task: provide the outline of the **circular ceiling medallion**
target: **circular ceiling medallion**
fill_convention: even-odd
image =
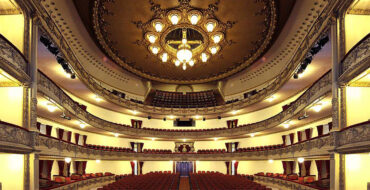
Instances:
[[[147,79],[167,83],[186,84],[203,83],[223,79],[246,68],[263,55],[271,44],[277,23],[277,17],[275,1],[264,0],[260,1],[254,1],[236,0],[236,2],[213,0],[196,1],[184,0],[158,0],[154,4],[154,0],[144,1],[133,1],[125,0],[119,1],[95,0],[92,9],[93,26],[96,38],[104,52],[116,63],[125,69]]]

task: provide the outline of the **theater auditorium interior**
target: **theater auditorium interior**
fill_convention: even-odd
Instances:
[[[370,0],[0,0],[0,190],[330,190],[370,190]]]

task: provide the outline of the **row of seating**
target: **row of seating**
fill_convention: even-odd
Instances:
[[[220,153],[226,153],[226,150],[224,149],[203,149],[205,150],[200,149],[196,152],[199,154],[205,154]]]
[[[135,152],[132,149],[123,147],[118,147],[106,146],[100,145],[86,144],[87,147],[92,149],[99,150],[109,151],[124,152]]]
[[[160,154],[171,154],[172,152],[171,150],[165,149],[167,150],[161,149],[145,149],[144,148],[143,153],[148,153],[157,154],[155,153]]]
[[[156,90],[153,96],[151,104],[152,106],[163,107],[185,108],[189,108],[204,107],[216,106],[217,104],[216,96],[212,90],[208,91],[198,92],[192,92],[184,94],[180,92],[168,92],[164,91]]]
[[[205,173],[203,172],[195,174],[191,173],[190,176],[190,185],[192,190],[227,190],[225,189],[232,190],[271,190],[271,189],[267,187],[252,181],[245,177],[243,177],[239,175],[227,175],[217,172],[209,172]]]
[[[282,144],[277,144],[275,145],[260,146],[254,147],[238,148],[236,152],[243,152],[258,151],[271,150],[281,148],[285,146]]]
[[[221,128],[217,128],[203,129],[165,129],[151,128],[147,128],[143,127],[142,129],[151,130],[157,131],[174,132],[201,132],[210,131],[223,130],[228,128],[225,127]]]
[[[132,176],[134,175],[129,175],[113,183],[106,185],[101,188],[98,188],[98,190],[153,190],[177,190],[179,186],[179,180],[180,176],[179,174],[161,173],[157,172],[159,173],[150,173],[142,175]]]

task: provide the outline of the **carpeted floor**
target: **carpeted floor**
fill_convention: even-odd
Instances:
[[[190,190],[190,188],[189,177],[180,177],[180,179],[179,190]]]

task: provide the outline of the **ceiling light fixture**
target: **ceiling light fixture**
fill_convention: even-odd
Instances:
[[[66,163],[70,163],[72,159],[70,157],[66,157],[65,160]]]
[[[253,133],[249,135],[252,137],[254,137],[256,135]]]
[[[185,70],[193,66],[198,63],[207,62],[212,56],[217,54],[228,43],[221,43],[226,40],[226,33],[232,26],[234,22],[229,22],[225,23],[217,19],[217,17],[213,11],[211,12],[207,11],[208,9],[195,9],[190,5],[190,1],[179,1],[179,5],[177,6],[166,8],[165,14],[158,15],[156,10],[152,7],[152,11],[155,12],[148,21],[137,25],[138,28],[142,30],[145,41],[150,43],[139,43],[144,46],[154,55],[159,58],[161,62],[167,62],[171,59],[175,66],[180,67]],[[208,6],[218,6],[213,4],[212,4]]]
[[[313,106],[312,105],[312,109],[316,112],[320,112],[322,110],[322,106],[323,107],[321,103],[319,103],[317,104]]]
[[[104,99],[100,98],[100,96],[96,94],[95,93],[94,98],[96,102],[100,102]]]
[[[299,163],[303,163],[305,159],[302,157],[300,157],[297,159]]]
[[[271,102],[275,100],[277,98],[275,97],[277,96],[273,95],[266,99],[268,102]]]
[[[102,161],[98,159],[97,158],[96,163],[100,163]]]
[[[274,162],[272,161],[274,160],[270,159],[268,161],[270,164]]]
[[[120,135],[118,133],[114,133],[114,136],[117,137]]]
[[[56,107],[55,105],[51,103],[47,103],[46,105],[46,109],[47,108],[49,112],[53,112],[57,109],[57,105]]]

